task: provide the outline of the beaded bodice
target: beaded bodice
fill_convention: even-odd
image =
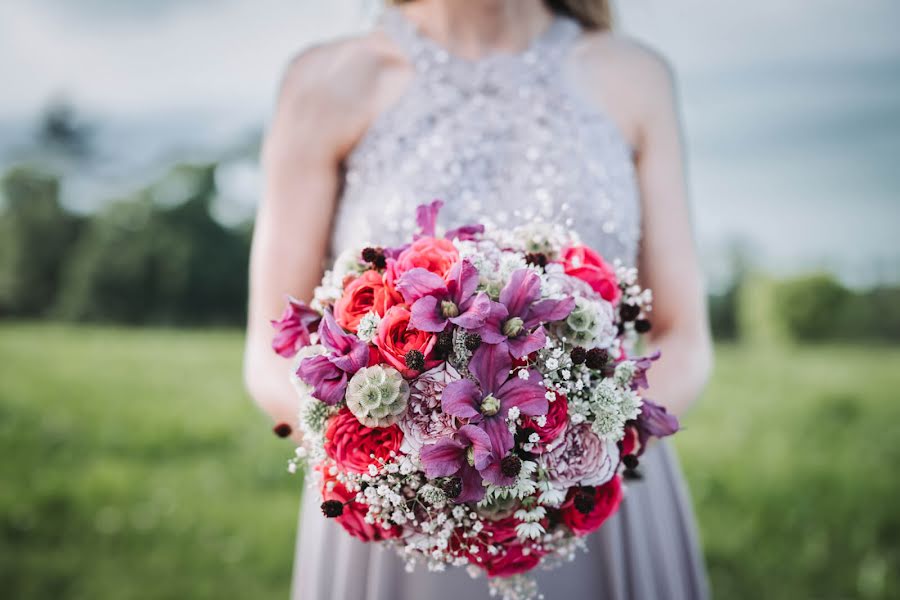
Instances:
[[[413,79],[399,100],[375,121],[346,161],[345,182],[334,222],[332,252],[363,242],[390,245],[409,238],[414,229],[414,208],[437,197],[446,202],[439,221],[448,228],[475,222],[505,227],[538,220],[560,223],[576,230],[583,240],[611,259],[618,258],[629,264],[635,263],[640,235],[640,207],[632,151],[613,122],[581,96],[564,67],[570,46],[582,31],[576,22],[561,16],[521,54],[496,54],[474,62],[454,55],[421,33],[399,9],[388,8],[378,24],[408,56],[414,68]]]

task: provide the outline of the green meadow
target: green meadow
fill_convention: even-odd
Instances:
[[[287,597],[301,481],[284,470],[292,447],[271,435],[268,422],[246,397],[241,384],[241,333],[237,331],[127,329],[35,324],[5,324],[0,327],[0,585],[4,599],[160,599],[283,598]],[[722,345],[718,349],[715,375],[704,397],[684,420],[685,430],[676,440],[695,499],[715,596],[723,599],[898,598],[900,589],[900,348],[859,346]]]

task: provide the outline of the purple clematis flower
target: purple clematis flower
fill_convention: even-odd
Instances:
[[[529,269],[520,269],[512,273],[510,279],[500,293],[499,302],[492,302],[489,315],[479,331],[483,342],[490,344],[503,344],[508,346],[509,353],[516,358],[521,358],[543,347],[547,338],[541,324],[565,319],[575,307],[574,298],[540,300],[541,292],[541,282],[538,274]]]
[[[472,425],[464,425],[450,438],[442,439],[436,443],[423,447],[419,453],[427,476],[431,478],[452,476],[459,477],[462,483],[462,490],[459,496],[453,499],[457,502],[477,502],[484,497],[485,491],[482,483],[483,477],[481,472],[488,468],[493,458],[489,438],[484,431]]]
[[[649,384],[646,373],[651,367],[653,362],[657,360],[661,357],[661,353],[658,349],[653,354],[643,357],[632,359],[635,363],[636,368],[634,376],[632,380],[632,389],[636,390],[649,388]]]
[[[435,237],[438,214],[444,203],[440,200],[435,200],[428,204],[419,205],[416,210],[416,222],[419,227],[419,231],[415,236],[415,240],[424,237]],[[447,232],[444,237],[449,240],[457,239],[464,240],[470,240],[475,238],[479,234],[484,233],[484,225],[478,224],[471,224],[456,228]]]
[[[509,379],[512,362],[504,345],[483,345],[473,354],[468,367],[475,380],[465,379],[451,382],[442,393],[442,408],[443,412],[467,421],[485,431],[490,439],[495,462],[502,460],[515,444],[507,422],[509,410],[516,406],[522,415],[537,416],[547,414],[548,402],[541,376],[535,371],[531,371],[527,380],[517,377]],[[494,484],[500,474],[499,469],[488,469],[483,475]]]
[[[467,329],[477,329],[483,325],[488,314],[491,301],[485,293],[475,293],[480,278],[477,270],[468,260],[462,260],[454,265],[448,274],[448,281],[423,268],[414,268],[403,274],[397,282],[396,286],[406,302],[411,305],[411,315],[410,324],[413,328],[427,332],[441,332],[451,323]]]
[[[319,331],[321,343],[330,353],[303,359],[297,371],[298,377],[313,388],[313,396],[329,405],[334,405],[343,400],[349,377],[368,364],[369,356],[369,347],[355,336],[345,333],[335,321],[332,313],[326,310]]]
[[[645,398],[643,401],[641,411],[635,422],[641,450],[639,454],[643,454],[650,436],[660,438],[672,435],[680,429],[679,419],[667,411],[665,407],[659,405]]]
[[[279,320],[271,320],[272,325],[278,330],[272,342],[273,349],[282,357],[289,358],[295,355],[299,349],[310,344],[310,334],[321,318],[320,314],[301,301],[289,296],[288,303]]]

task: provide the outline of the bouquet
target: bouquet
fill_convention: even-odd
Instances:
[[[418,235],[400,248],[363,247],[343,253],[326,274],[310,305],[291,299],[276,327],[275,351],[296,361],[291,377],[300,396],[298,429],[303,439],[288,467],[293,473],[301,460],[308,462],[309,479],[322,496],[321,511],[360,540],[394,545],[411,570],[417,562],[432,570],[465,565],[473,574],[486,573],[492,593],[514,600],[540,597],[529,570],[573,558],[587,536],[616,511],[623,497],[623,478],[638,476],[639,458],[651,437],[677,432],[678,420],[640,394],[647,384],[646,373],[658,355],[632,357],[639,336],[650,330],[651,292],[638,286],[636,269],[609,264],[569,230],[545,224],[532,224],[509,230],[469,226],[436,235],[439,201],[417,208]],[[275,430],[288,435],[291,426],[282,424]]]

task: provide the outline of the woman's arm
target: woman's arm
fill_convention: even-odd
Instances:
[[[351,101],[349,91],[341,88],[343,78],[333,77],[334,63],[341,58],[338,49],[324,47],[308,51],[295,59],[286,73],[273,119],[263,146],[262,161],[265,174],[265,191],[256,219],[251,251],[248,318],[244,370],[247,389],[259,405],[276,421],[292,424],[296,421],[296,395],[288,379],[290,362],[275,354],[270,346],[274,331],[269,320],[278,318],[284,308],[287,294],[308,301],[321,277],[328,244],[332,217],[338,192],[341,159],[358,133],[358,118],[349,117],[362,111],[344,110]]]
[[[650,396],[676,414],[682,414],[702,391],[712,367],[712,349],[708,325],[705,294],[692,232],[685,182],[681,135],[671,74],[665,63],[645,50],[637,76],[639,93],[636,160],[643,207],[643,233],[639,265],[643,284],[652,289],[654,296],[649,347],[661,349],[662,357],[649,372]]]

